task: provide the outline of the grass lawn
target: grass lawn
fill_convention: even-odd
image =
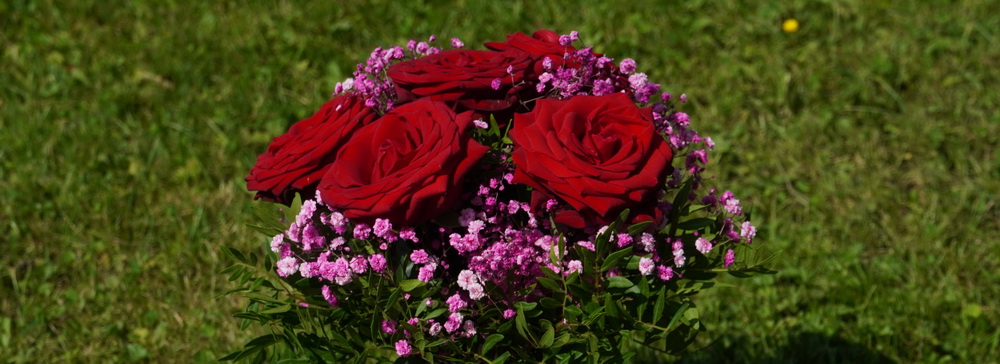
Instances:
[[[780,254],[773,266],[779,275],[726,281],[737,285],[703,294],[698,302],[709,328],[683,362],[989,362],[1000,349],[1000,95],[1000,1],[826,1],[746,2],[684,1],[668,6],[653,2],[363,1],[291,2],[137,1],[133,2],[8,0],[0,3],[0,356],[4,362],[209,362],[234,350],[254,336],[230,316],[242,302],[217,296],[231,287],[218,272],[229,264],[220,247],[266,250],[267,240],[249,229],[253,202],[242,181],[259,153],[293,122],[312,114],[372,48],[436,34],[440,38],[460,37],[470,49],[513,32],[549,28],[562,33],[579,30],[585,43],[614,58],[636,58],[640,69],[673,94],[687,93],[693,124],[719,144],[709,169],[753,211],[761,243]],[[791,17],[801,22],[798,32],[783,33],[781,23]]]

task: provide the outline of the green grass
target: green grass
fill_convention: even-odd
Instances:
[[[993,1],[838,1],[742,2],[684,1],[668,6],[637,2],[436,2],[356,1],[256,3],[179,2],[0,1],[0,288],[0,359],[10,362],[213,361],[251,338],[230,315],[242,302],[215,297],[230,287],[217,272],[228,264],[220,246],[264,250],[267,241],[250,230],[252,200],[241,181],[269,140],[319,107],[333,89],[374,46],[400,44],[412,37],[460,37],[472,48],[510,33],[545,28],[580,31],[585,42],[613,57],[637,59],[641,68],[673,94],[686,93],[692,101],[685,107],[700,131],[719,142],[710,170],[752,209],[765,245],[781,254],[774,264],[779,275],[743,280],[703,295],[698,302],[710,328],[685,362],[992,362],[1000,348],[1000,148],[1000,3]],[[791,16],[802,22],[799,33],[783,34],[780,23]]]

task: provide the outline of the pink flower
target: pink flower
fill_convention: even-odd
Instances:
[[[461,289],[468,289],[472,285],[478,284],[478,279],[476,275],[473,271],[469,270],[462,270],[458,276],[457,283]]]
[[[384,256],[380,254],[376,254],[369,257],[369,263],[373,271],[377,272],[381,272],[385,270],[386,266],[386,260]]]
[[[357,257],[352,258],[349,264],[352,271],[357,274],[362,274],[366,272],[368,268],[368,263],[365,258],[359,256],[355,256]]]
[[[650,252],[655,252],[655,239],[653,235],[648,233],[642,233],[640,240],[641,245],[645,251]]]
[[[413,242],[419,242],[419,240],[416,236],[416,234],[415,229],[411,227],[406,227],[408,228],[403,228],[399,233],[399,237],[402,239],[409,240]]]
[[[706,254],[710,251],[711,251],[713,247],[712,243],[708,240],[702,237],[700,237],[696,240],[695,245],[696,249],[700,252],[704,254]]]
[[[668,281],[673,278],[674,274],[672,268],[664,266],[659,266],[658,269],[658,274],[659,278],[665,281]]]
[[[462,309],[467,307],[467,303],[461,298],[460,294],[456,293],[447,299],[446,302],[448,304],[449,308],[448,308],[450,312],[457,312]]]
[[[619,66],[619,70],[623,73],[628,74],[635,72],[637,66],[635,61],[631,58],[627,58],[622,60]]]
[[[387,320],[382,320],[381,325],[381,330],[385,333],[390,334],[394,334],[396,331],[396,325],[393,321]]]
[[[463,317],[460,313],[452,313],[449,317],[448,321],[445,323],[444,327],[447,332],[451,333],[455,331],[460,327],[463,322]]]
[[[434,271],[438,268],[436,263],[431,262],[421,267],[418,272],[418,279],[424,282],[429,282],[433,279],[434,275]]]
[[[576,272],[582,272],[583,269],[582,262],[578,260],[571,260],[571,261],[567,263],[567,270],[566,274],[568,275],[573,273]]]
[[[410,258],[413,263],[418,264],[426,264],[429,260],[429,256],[424,249],[419,249],[411,253]]]
[[[474,300],[479,300],[485,296],[485,294],[483,286],[477,283],[478,284],[473,284],[468,287],[469,297]]]
[[[412,348],[409,343],[405,340],[400,340],[396,342],[395,347],[397,355],[403,357],[408,356],[412,353]]]
[[[336,297],[332,292],[329,286],[325,285],[323,285],[321,289],[321,292],[324,298],[331,306],[336,307],[338,306],[338,301]]]
[[[284,239],[285,235],[283,234],[276,234],[272,239],[270,246],[272,251],[276,253],[280,252],[281,248],[281,247],[284,243]]]
[[[289,256],[284,258],[280,260],[276,263],[277,269],[278,274],[282,277],[286,277],[293,274],[297,272],[299,267],[298,264],[298,260],[294,257]]]
[[[375,236],[379,237],[384,238],[391,234],[392,224],[388,219],[376,218],[373,229]]]
[[[651,274],[653,270],[655,265],[652,259],[643,256],[640,260],[638,268],[642,275],[647,275]]]
[[[477,332],[474,323],[470,320],[466,320],[463,325],[463,329],[465,330],[467,338],[468,337],[474,336]]]
[[[748,221],[744,221],[741,226],[740,236],[746,240],[749,244],[756,235],[757,229]]]
[[[726,254],[725,259],[725,267],[727,268],[732,265],[735,261],[735,255],[734,250],[730,249],[729,249]]]
[[[442,329],[442,325],[440,323],[434,322],[429,329],[428,333],[433,336],[437,336],[441,329]]]
[[[625,233],[619,233],[621,234],[617,234],[617,241],[618,247],[623,248],[628,245],[632,243],[633,239],[629,234]]]
[[[516,313],[514,310],[510,309],[506,309],[503,313],[503,317],[506,319],[509,319],[514,317],[515,315],[516,317]]]

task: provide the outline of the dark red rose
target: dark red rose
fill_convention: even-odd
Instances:
[[[313,115],[292,125],[288,132],[276,138],[270,143],[266,152],[258,156],[257,162],[246,179],[248,191],[257,191],[255,198],[290,205],[296,192],[303,194],[303,198],[311,198],[319,181],[335,158],[340,147],[350,136],[352,132],[375,119],[376,115],[371,109],[364,106],[364,101],[354,95],[348,94],[337,97],[323,105],[321,109]]]
[[[637,220],[651,220],[656,215],[655,194],[662,186],[671,167],[672,151],[653,126],[651,109],[637,107],[626,94],[617,93],[603,96],[577,96],[566,100],[540,99],[532,112],[515,115],[514,128],[509,132],[514,144],[512,155],[516,167],[513,182],[526,184],[535,190],[533,199],[536,203],[551,198],[556,198],[564,208],[556,214],[557,221],[574,227],[583,227],[584,221],[607,224],[613,221],[626,207],[632,209]]]
[[[325,203],[342,211],[346,217],[372,222],[376,217],[387,218],[396,226],[411,226],[433,218],[453,208],[459,197],[463,178],[489,148],[478,144],[465,131],[473,122],[473,112],[457,114],[446,104],[428,99],[422,99],[393,109],[376,122],[358,130],[343,147],[319,185],[318,190]]]
[[[552,31],[548,30],[538,30],[530,37],[522,33],[515,33],[507,36],[508,39],[504,42],[489,42],[484,44],[487,48],[498,51],[513,51],[527,53],[533,61],[529,77],[533,78],[545,72],[542,63],[545,57],[551,58],[553,70],[564,64],[564,58],[565,54],[574,52],[578,49],[572,46],[564,46],[559,44],[559,35]],[[570,64],[569,68],[575,68],[579,66],[578,64]],[[601,56],[600,54],[592,53],[596,56]]]
[[[398,98],[397,105],[425,97],[438,101],[444,102],[460,111],[494,112],[512,108],[518,101],[517,92],[520,87],[514,87],[523,79],[526,68],[530,67],[532,61],[525,53],[464,50],[450,50],[409,61],[393,64],[388,71],[388,75],[394,83]],[[499,88],[495,89],[492,84],[495,79],[500,79]],[[512,67],[513,75],[507,73],[508,67]]]

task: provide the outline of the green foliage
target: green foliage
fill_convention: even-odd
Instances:
[[[329,288],[340,300],[333,307],[322,298],[319,281],[301,278],[280,278],[275,272],[275,255],[269,252],[262,260],[254,253],[245,254],[231,247],[224,250],[236,263],[222,271],[238,288],[226,293],[246,297],[250,303],[234,317],[242,319],[241,330],[255,323],[271,332],[255,338],[220,360],[267,362],[294,360],[349,362],[381,362],[410,360],[431,362],[558,362],[623,363],[636,354],[636,345],[666,354],[682,354],[704,328],[692,297],[712,285],[717,272],[725,271],[740,277],[775,273],[752,261],[742,261],[743,266],[722,270],[720,261],[698,256],[683,270],[685,277],[669,280],[640,274],[632,245],[618,250],[611,241],[621,230],[640,234],[653,227],[650,223],[639,223],[621,228],[629,215],[628,209],[602,233],[596,237],[596,252],[582,247],[568,257],[551,255],[558,267],[563,258],[584,258],[581,270],[563,275],[543,266],[536,283],[523,292],[536,292],[525,301],[514,303],[514,321],[507,319],[497,304],[474,301],[472,310],[479,335],[453,341],[447,333],[429,335],[429,320],[445,315],[450,310],[428,306],[428,301],[441,298],[436,294],[448,284],[436,278],[427,283],[412,277],[409,249],[398,246],[390,259],[398,268],[389,267],[386,274],[369,273],[344,286],[331,284]],[[676,230],[673,226],[703,219],[704,211],[690,208],[688,199],[679,199],[674,221],[661,227],[661,231]],[[416,350],[412,358],[398,358],[393,344],[405,338]],[[690,232],[703,235],[718,234],[723,225],[715,219],[705,219],[713,222]],[[385,333],[381,328],[382,320],[400,322],[398,332]],[[350,251],[360,251],[370,245],[363,240],[349,239]],[[267,237],[282,233],[281,227],[260,230]],[[265,221],[289,221],[288,217],[262,215]],[[565,239],[560,237],[552,252],[565,250]],[[404,318],[420,318],[416,324],[402,323]],[[682,235],[686,242],[695,236]]]
[[[641,68],[673,94],[686,92],[691,100],[685,107],[699,131],[718,142],[715,173],[752,207],[769,248],[780,253],[768,266],[781,272],[741,281],[738,286],[701,292],[697,309],[707,324],[685,360],[707,362],[989,362],[1000,349],[1000,315],[993,300],[1000,295],[1000,258],[995,254],[1000,226],[1000,113],[1000,95],[990,87],[1000,83],[1000,9],[993,1],[921,2],[809,1],[724,3],[704,1],[663,4],[656,2],[431,2],[361,1],[260,3],[43,1],[0,1],[0,222],[0,358],[10,362],[211,362],[267,331],[244,333],[230,312],[245,307],[246,301],[213,298],[231,287],[218,272],[233,262],[219,248],[228,245],[263,256],[267,244],[244,223],[255,220],[241,179],[271,138],[317,109],[358,60],[377,45],[396,44],[420,35],[457,36],[470,45],[538,27],[577,31],[611,57],[634,57]],[[781,33],[780,22],[790,16],[801,21],[799,33]],[[640,352],[635,361],[662,361],[656,351]]]

